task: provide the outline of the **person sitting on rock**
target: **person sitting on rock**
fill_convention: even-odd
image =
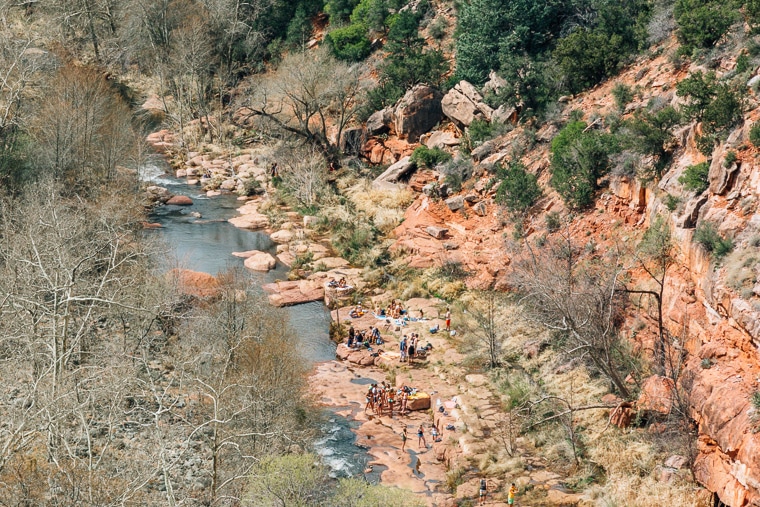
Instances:
[[[338,282],[333,278],[331,278],[328,283],[327,286],[330,288],[334,288],[338,287]]]
[[[343,277],[339,280],[338,285],[338,287],[340,288],[344,288],[348,285],[347,284],[345,277]]]

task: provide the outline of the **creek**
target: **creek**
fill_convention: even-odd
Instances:
[[[162,157],[154,156],[140,168],[140,180],[166,188],[174,195],[186,195],[194,201],[192,206],[160,206],[154,209],[149,218],[151,222],[160,224],[161,228],[145,230],[150,234],[158,235],[166,246],[166,253],[163,257],[164,269],[179,267],[216,275],[233,267],[241,267],[244,260],[230,255],[235,251],[260,250],[275,254],[276,246],[265,232],[239,229],[226,220],[237,215],[236,209],[242,205],[232,193],[210,198],[197,187],[187,185],[185,181],[166,173],[171,170]],[[321,434],[315,443],[315,449],[336,478],[361,474],[370,458],[365,450],[355,444],[356,438],[351,429],[351,421],[338,415],[332,410],[327,410],[320,426]],[[300,350],[305,360],[314,363],[334,360],[336,346],[329,336],[330,313],[320,301],[284,308],[290,333],[298,337]],[[255,287],[287,277],[288,268],[278,262],[277,268],[265,274],[246,271]]]

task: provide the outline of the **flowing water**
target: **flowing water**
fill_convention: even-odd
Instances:
[[[271,252],[274,256],[276,246],[265,233],[236,228],[226,220],[237,215],[236,209],[243,204],[230,194],[209,198],[197,187],[189,186],[182,180],[167,174],[168,167],[163,158],[157,156],[139,170],[142,180],[168,189],[172,194],[189,196],[193,201],[192,206],[159,206],[151,213],[150,221],[162,224],[160,229],[147,229],[146,233],[158,235],[167,245],[164,269],[178,267],[215,274],[243,265],[243,259],[230,255],[235,251],[258,250]],[[355,443],[356,439],[351,429],[351,422],[329,409],[321,426],[322,436],[315,444],[317,453],[321,455],[336,477],[352,476],[363,472],[369,460],[368,454]],[[334,359],[336,346],[329,338],[330,314],[320,301],[285,308],[290,331],[299,338],[300,348],[306,361],[320,362]],[[278,263],[278,268],[265,274],[249,272],[253,284],[258,287],[279,279],[286,279],[287,268]],[[377,481],[379,471],[368,474],[368,480]]]

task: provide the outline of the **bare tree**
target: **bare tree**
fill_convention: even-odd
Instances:
[[[311,209],[318,205],[325,205],[327,200],[332,196],[332,191],[328,183],[328,173],[327,164],[323,156],[312,147],[308,146],[299,148],[291,145],[285,145],[282,150],[278,150],[278,159],[282,162],[277,166],[282,179],[282,187],[285,192],[294,199],[297,205],[302,208]]]
[[[640,289],[625,287],[625,291],[631,294],[639,294],[651,296],[655,300],[657,316],[658,332],[654,353],[656,366],[660,374],[666,374],[666,348],[668,340],[667,331],[664,326],[663,317],[663,299],[667,272],[670,266],[675,262],[674,253],[674,245],[671,238],[671,232],[667,222],[659,215],[652,223],[645,233],[641,242],[637,245],[636,258],[637,264],[655,284],[655,290]]]
[[[360,78],[362,70],[358,65],[351,66],[338,61],[323,48],[316,51],[288,54],[275,72],[254,81],[246,105],[249,110],[249,117],[258,117],[269,122],[281,133],[292,136],[312,146],[322,153],[328,161],[334,161],[338,156],[344,129],[353,121],[361,101],[360,97],[364,89]],[[331,136],[331,128],[335,129],[335,135]]]
[[[119,463],[113,437],[124,421],[121,406],[128,392],[131,365],[119,351],[120,340],[109,339],[107,323],[129,310],[135,331],[155,320],[141,305],[146,301],[141,295],[148,253],[136,239],[130,207],[114,200],[94,205],[61,196],[60,187],[48,181],[19,198],[5,201],[0,209],[3,225],[0,252],[2,271],[0,313],[5,332],[0,342],[3,386],[12,386],[11,396],[3,402],[4,424],[0,432],[0,477],[33,463],[47,481],[42,489],[56,492],[56,496],[89,505],[106,504],[130,489],[128,476],[140,476],[144,463]],[[10,495],[24,494],[14,486],[6,492]]]
[[[582,250],[574,244],[567,230],[558,241],[550,241],[539,250],[527,245],[524,259],[515,263],[513,283],[521,295],[521,301],[530,317],[554,332],[567,354],[584,360],[594,369],[609,379],[622,397],[629,398],[631,393],[624,379],[626,368],[630,367],[626,345],[617,332],[622,320],[622,311],[625,301],[623,292],[618,290],[620,276],[623,270],[614,252],[604,258],[582,257]]]
[[[234,83],[236,74],[250,69],[242,68],[252,62],[261,61],[267,42],[267,35],[260,28],[262,17],[266,15],[275,4],[275,0],[202,0],[208,14],[209,34],[214,42],[215,54],[219,57],[221,64],[221,73],[225,82],[230,84]]]
[[[112,45],[119,35],[118,30],[122,17],[121,8],[123,3],[116,0],[46,0],[44,6],[47,11],[53,14],[66,39],[76,41],[80,39],[86,39],[91,46],[95,60],[99,65],[108,60],[103,58],[104,44]]]
[[[86,67],[65,66],[47,83],[45,100],[41,101],[30,123],[30,133],[38,145],[35,151],[39,164],[63,181],[86,189],[96,182],[115,179],[117,165],[123,160],[128,159],[134,147],[135,138],[129,108],[113,90],[102,74]]]
[[[17,38],[7,30],[3,29],[0,33],[0,180],[8,186],[15,187],[21,178],[19,161],[24,129],[27,128],[25,114],[34,95],[35,85],[40,81],[40,71],[45,68],[46,55],[44,51],[35,48],[32,38]]]
[[[504,336],[505,329],[503,312],[507,304],[504,296],[492,290],[478,292],[473,301],[464,306],[472,322],[463,326],[468,335],[472,335],[475,341],[474,346],[480,353],[484,351],[490,368],[495,368],[501,365]]]
[[[211,114],[211,98],[213,78],[212,66],[213,66],[212,44],[208,34],[208,25],[202,18],[203,12],[196,12],[180,26],[174,29],[172,36],[172,54],[169,65],[170,71],[168,79],[169,89],[174,98],[174,107],[169,109],[169,116],[174,120],[182,142],[184,146],[185,127],[190,119],[199,119],[202,133],[208,133],[210,142],[214,142],[214,127]]]

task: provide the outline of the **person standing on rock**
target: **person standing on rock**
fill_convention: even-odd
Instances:
[[[445,321],[446,331],[450,333],[451,315],[450,309],[448,306],[445,315]]]
[[[487,481],[485,478],[481,478],[480,482],[479,497],[479,503],[480,505],[484,504],[486,499],[487,493]]]
[[[373,402],[374,398],[374,394],[373,390],[374,384],[370,385],[370,386],[366,395],[366,403],[364,411],[366,413],[368,409],[368,408],[372,407],[374,411],[374,406]]]
[[[405,335],[404,334],[400,343],[400,362],[404,362],[406,358],[407,336]]]
[[[515,502],[515,500],[518,490],[515,484],[516,483],[512,483],[508,492],[508,496],[507,501],[509,505],[513,505]]]
[[[427,448],[427,444],[424,435],[424,429],[423,424],[420,424],[420,425],[417,432],[418,440],[418,449],[420,449],[422,444],[423,445],[424,445],[426,450]]]
[[[408,438],[407,429],[406,425],[403,429],[402,436],[401,434],[402,444],[401,451],[404,452],[406,443]]]

